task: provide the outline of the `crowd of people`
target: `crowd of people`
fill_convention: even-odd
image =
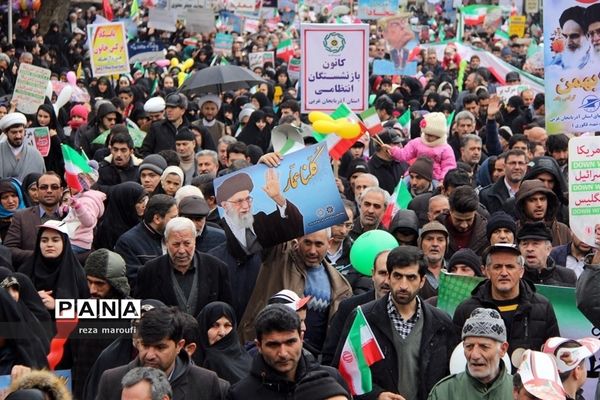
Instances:
[[[379,400],[470,399],[592,399],[592,394],[581,392],[587,377],[586,360],[600,349],[600,340],[593,338],[563,338],[552,303],[537,292],[535,284],[576,288],[577,306],[596,327],[600,326],[600,252],[573,234],[568,221],[568,146],[572,133],[546,134],[544,94],[525,88],[506,100],[495,94],[497,86],[521,84],[520,67],[543,78],[543,68],[529,66],[522,38],[499,39],[489,27],[468,28],[463,38],[518,68],[499,78],[474,54],[468,61],[463,82],[459,80],[460,50],[451,40],[458,31],[442,10],[429,5],[412,6],[410,24],[430,27],[421,31],[417,76],[369,76],[370,101],[383,127],[376,139],[364,134],[340,159],[331,159],[336,186],[345,208],[347,221],[305,235],[299,209],[283,196],[275,174],[267,174],[264,191],[276,205],[275,217],[253,212],[253,186],[247,174],[232,175],[231,190],[215,190],[214,179],[260,163],[275,171],[284,157],[275,151],[271,140],[278,128],[293,129],[307,146],[318,142],[306,115],[300,109],[301,86],[290,76],[286,59],[277,58],[253,69],[265,82],[250,89],[184,95],[180,90],[181,64],[137,63],[117,78],[91,76],[85,27],[101,17],[95,7],[70,9],[68,19],[42,28],[31,10],[16,15],[11,41],[4,21],[0,27],[0,375],[11,375],[11,384],[0,396],[8,399],[176,399],[375,399]],[[130,40],[162,42],[166,59],[193,60],[192,72],[223,63],[249,68],[249,52],[275,51],[281,41],[291,38],[299,57],[297,21],[354,23],[349,9],[301,6],[296,14],[284,9],[276,24],[261,23],[256,33],[235,32],[230,56],[214,51],[215,32],[191,33],[180,23],[174,33],[148,27],[148,9],[142,5],[135,19],[137,30]],[[77,70],[78,96],[57,109],[55,92],[32,114],[23,114],[12,95],[21,64],[33,64],[51,70],[51,80],[67,83],[67,75]],[[70,326],[55,314],[58,299],[141,299],[142,317],[135,320],[81,320]],[[337,368],[353,356],[344,347],[359,306],[385,358],[370,365],[371,375],[359,387]],[[399,245],[376,255],[370,277],[359,272],[349,260],[353,244],[363,233],[385,229]],[[441,276],[447,273],[482,278],[480,283],[451,316],[437,307]],[[372,23],[368,61],[391,58],[381,27]],[[26,142],[26,128],[48,127],[51,149],[46,156]],[[385,215],[399,182],[406,182],[412,200],[386,223]],[[68,145],[88,161],[74,181],[68,179],[62,145]],[[450,372],[450,356],[462,340],[463,372]],[[125,336],[86,334],[102,327],[129,328],[134,332]],[[131,3],[112,2],[114,18],[130,18]],[[47,369],[70,370],[71,391],[54,375]],[[529,18],[528,39],[541,37],[537,15]],[[425,44],[446,39],[442,55]],[[408,126],[398,120],[407,110],[412,118]]]

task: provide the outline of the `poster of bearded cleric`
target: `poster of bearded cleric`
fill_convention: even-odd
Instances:
[[[232,233],[249,254],[254,252],[347,221],[347,216],[331,169],[326,143],[320,143],[286,155],[279,166],[274,168],[261,164],[246,168],[215,179],[214,184],[216,201],[228,235]]]
[[[549,134],[562,133],[591,132],[600,131],[600,71],[599,67],[600,63],[600,1],[587,1],[559,0],[544,0],[544,20],[545,42],[544,48],[546,128]]]

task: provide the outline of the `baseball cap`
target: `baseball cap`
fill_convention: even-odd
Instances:
[[[481,259],[485,261],[489,254],[490,255],[499,252],[511,252],[517,255],[522,255],[519,249],[516,245],[507,243],[498,243],[488,247],[484,252]]]
[[[307,296],[300,298],[295,292],[285,289],[280,291],[274,295],[268,300],[268,304],[283,304],[287,306],[295,311],[302,309],[310,300],[312,296]]]
[[[68,235],[68,231],[66,223],[63,221],[53,220],[49,220],[42,224],[43,225],[38,225],[39,230],[40,229],[52,229],[61,233]]]

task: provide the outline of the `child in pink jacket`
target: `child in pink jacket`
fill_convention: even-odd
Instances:
[[[446,117],[443,113],[437,112],[433,112],[425,115],[420,124],[421,130],[421,137],[410,140],[403,148],[396,146],[390,148],[390,153],[393,158],[398,161],[404,161],[410,163],[415,159],[419,157],[427,157],[433,161],[433,178],[438,181],[442,182],[446,173],[450,170],[456,168],[456,161],[452,147],[447,142],[447,132]]]
[[[94,171],[90,174],[79,174],[79,181],[83,189],[80,193],[76,193],[71,189],[72,196],[70,202],[70,209],[68,214],[64,221],[67,225],[69,232],[69,236],[72,246],[73,252],[77,254],[86,252],[91,250],[94,236],[94,230],[98,221],[102,216],[105,210],[104,203],[106,195],[102,192],[90,188],[98,180],[97,167],[96,161],[89,161]]]

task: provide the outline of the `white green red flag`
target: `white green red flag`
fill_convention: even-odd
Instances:
[[[366,127],[358,117],[347,105],[342,103],[331,115],[334,120],[336,119],[345,118],[351,121],[357,122],[361,127],[361,133],[353,139],[345,139],[335,134],[328,134],[323,137],[327,142],[328,150],[330,157],[335,160],[339,160],[345,152],[349,150],[352,146],[366,131]]]
[[[405,137],[410,137],[411,119],[411,111],[409,107],[398,119],[397,118],[399,124],[401,125]]]
[[[283,60],[287,63],[289,63],[289,60],[293,57],[294,53],[294,49],[292,39],[286,39],[282,41],[281,41],[278,46],[276,52],[276,58],[279,58]]]
[[[380,119],[376,111],[375,107],[371,107],[360,114],[360,116],[364,125],[368,131],[370,136],[376,135],[383,131],[383,127]]]
[[[356,315],[344,344],[340,357],[338,369],[350,388],[353,396],[365,394],[372,391],[372,378],[370,366],[384,358],[384,356],[370,327],[364,315],[360,306],[357,309]]]
[[[83,189],[79,180],[78,176],[80,173],[89,174],[93,172],[92,168],[88,164],[88,160],[74,149],[67,145],[62,144],[61,147],[65,165],[65,179],[68,187],[77,191],[77,192],[81,192]]]
[[[381,221],[382,226],[388,229],[395,214],[401,209],[407,209],[408,205],[412,199],[408,186],[404,178],[401,178],[392,195]]]
[[[499,6],[480,4],[473,4],[460,8],[461,13],[463,16],[463,21],[465,26],[470,26],[483,25],[487,16],[490,14],[498,14],[501,12],[501,8]]]

